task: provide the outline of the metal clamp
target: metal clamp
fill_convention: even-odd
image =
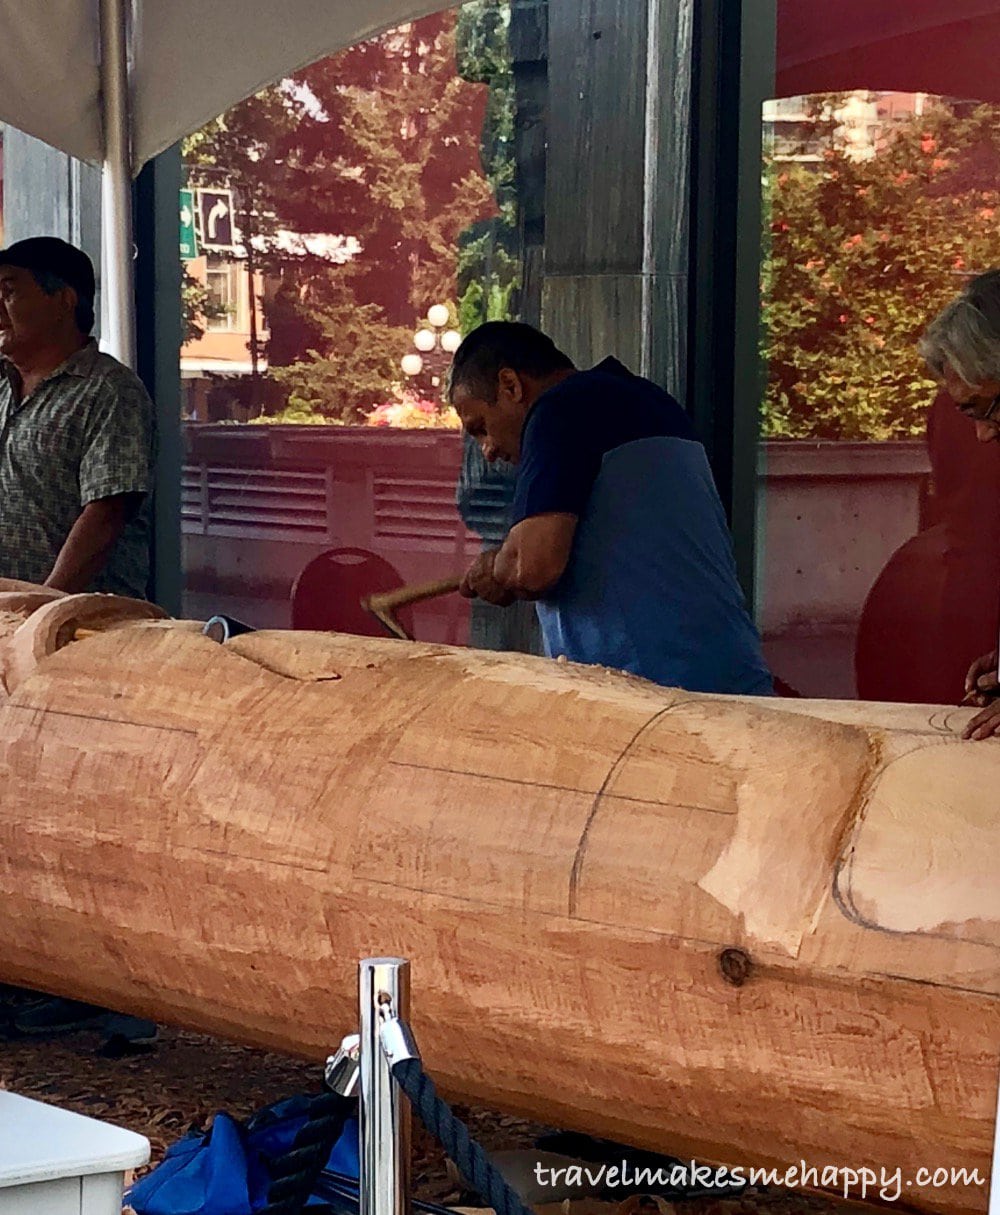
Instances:
[[[420,1060],[420,1053],[409,1025],[393,1014],[384,1020],[379,1033],[380,1042],[387,1059],[390,1070],[400,1060]]]
[[[336,1053],[328,1058],[326,1062],[324,1079],[328,1089],[342,1096],[348,1097],[357,1095],[360,1077],[360,1035],[353,1034],[344,1037]]]

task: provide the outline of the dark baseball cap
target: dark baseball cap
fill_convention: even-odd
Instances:
[[[94,267],[86,253],[60,238],[44,236],[22,239],[0,250],[0,265],[17,266],[31,271],[50,274],[60,279],[76,291],[79,300],[93,304],[96,290]]]

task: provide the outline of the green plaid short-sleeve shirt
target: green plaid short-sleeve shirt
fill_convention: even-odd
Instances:
[[[28,398],[17,402],[17,373],[8,362],[0,360],[0,576],[42,583],[48,576],[75,521],[88,503],[125,493],[149,493],[153,484],[154,414],[152,403],[139,377],[115,359],[99,351],[93,339],[45,379]],[[144,598],[149,570],[150,509],[148,496],[139,511],[132,517],[90,589]]]

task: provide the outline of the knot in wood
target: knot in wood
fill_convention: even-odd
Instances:
[[[721,951],[718,959],[719,969],[724,980],[731,985],[738,987],[743,985],[749,977],[752,969],[752,963],[748,954],[740,948],[726,948]]]

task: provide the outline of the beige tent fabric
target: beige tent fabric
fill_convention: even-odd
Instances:
[[[101,127],[99,107],[97,0],[0,0],[0,120],[83,160],[101,160]]]
[[[147,160],[260,87],[326,55],[410,19],[450,6],[439,0],[135,0],[137,15],[134,49],[134,166],[136,173]],[[1000,29],[1000,0],[886,0],[873,8],[869,0],[839,0],[838,21],[830,23],[827,7],[812,0],[781,0],[778,8],[777,95],[854,87],[918,89],[1000,99],[992,65]],[[81,159],[100,162],[103,146],[98,83],[98,0],[0,0],[0,119]]]
[[[451,6],[436,0],[214,0],[147,0],[143,10],[136,50],[135,159],[136,167],[261,87],[327,55],[419,16]]]
[[[220,0],[137,0],[138,16],[134,41],[134,171],[174,142],[265,85],[328,54],[421,15],[449,7],[436,0]],[[0,119],[78,158],[96,163],[102,160],[103,144],[99,99],[97,0],[0,0]]]

